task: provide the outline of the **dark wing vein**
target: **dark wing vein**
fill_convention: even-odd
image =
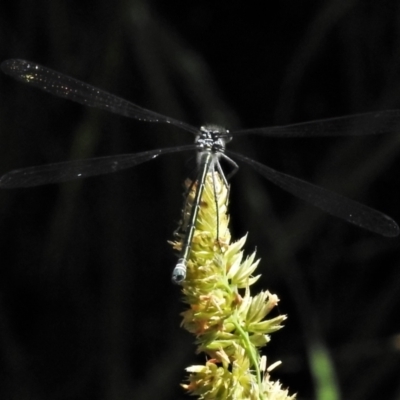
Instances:
[[[187,145],[169,148],[165,148],[138,153],[108,156],[49,164],[11,171],[0,178],[0,188],[16,188],[37,186],[46,184],[62,182],[110,173],[126,169],[151,160],[161,155],[194,150],[198,147],[195,144]]]
[[[5,73],[20,81],[36,87],[54,95],[74,101],[81,104],[105,110],[134,119],[151,122],[159,122],[171,124],[190,132],[194,134],[198,134],[198,129],[190,125],[147,109],[141,107],[112,94],[71,77],[62,74],[46,67],[28,61],[16,59],[13,59],[2,62],[1,68]]]
[[[277,171],[244,156],[230,151],[225,152],[236,159],[245,162],[270,181],[281,188],[303,200],[335,216],[343,219],[353,224],[373,232],[389,237],[393,237],[399,235],[399,228],[395,221],[388,216],[378,211],[328,190],[294,177]]]
[[[230,133],[234,136],[253,134],[272,137],[317,137],[340,136],[355,136],[392,133],[400,130],[400,110],[387,110],[327,119],[311,121],[288,125],[248,129],[234,131]]]

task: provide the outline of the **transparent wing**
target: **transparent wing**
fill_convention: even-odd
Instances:
[[[373,232],[389,237],[393,237],[399,235],[399,228],[395,221],[388,216],[378,211],[342,196],[302,180],[277,171],[244,156],[230,151],[226,151],[227,154],[235,158],[248,164],[267,179],[276,185],[299,198],[335,216],[343,219],[353,224]]]
[[[49,164],[21,169],[15,170],[3,175],[0,179],[0,188],[16,188],[29,187],[78,179],[110,173],[129,168],[153,159],[161,155],[192,150],[196,150],[197,146],[193,144],[170,148],[166,148],[131,154],[118,155],[71,161]]]
[[[138,106],[121,98],[95,87],[35,63],[23,60],[16,59],[13,59],[2,62],[1,66],[3,72],[22,82],[29,84],[54,95],[74,101],[81,104],[109,111],[121,115],[143,121],[169,123],[190,132],[194,134],[198,134],[198,129],[190,125],[185,123]]]
[[[400,130],[400,110],[387,110],[334,118],[311,121],[307,122],[288,125],[259,128],[240,130],[229,132],[234,136],[253,134],[272,137],[314,137],[337,136],[356,136],[377,134],[392,133]]]

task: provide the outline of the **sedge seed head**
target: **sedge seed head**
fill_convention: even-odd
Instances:
[[[187,264],[187,278],[182,284],[183,300],[188,307],[182,314],[182,327],[196,336],[197,353],[204,353],[208,359],[205,365],[195,365],[186,369],[189,374],[186,383],[182,385],[188,392],[202,399],[243,399],[288,400],[296,398],[282,388],[280,383],[271,381],[265,358],[261,357],[259,349],[270,341],[270,334],[282,328],[282,324],[287,316],[279,315],[271,318],[267,318],[279,301],[278,297],[266,290],[252,296],[250,288],[261,276],[254,273],[259,263],[255,253],[245,258],[243,249],[248,235],[232,243],[229,229],[228,204],[228,189],[215,171],[214,178],[210,172],[206,180]],[[184,232],[187,227],[191,208],[193,204],[198,183],[187,181],[186,186],[189,190],[182,216],[180,232]],[[184,234],[177,233],[175,242],[170,242],[175,250],[182,251]]]

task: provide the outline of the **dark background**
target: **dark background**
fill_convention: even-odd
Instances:
[[[17,58],[32,60],[105,89],[145,107],[196,125],[212,122],[231,128],[268,126],[370,111],[400,108],[400,4],[397,0],[380,1],[350,0],[257,2],[173,1],[17,0],[0,4],[0,59]],[[176,258],[166,240],[171,239],[180,217],[183,182],[188,173],[188,154],[166,156],[123,172],[64,184],[0,191],[0,398],[5,399],[173,399],[188,398],[178,386],[185,376],[184,367],[203,360],[194,356],[193,338],[179,328],[182,305],[179,289],[169,282]],[[330,357],[339,391],[344,399],[400,399],[399,239],[386,239],[331,217],[274,187],[244,165],[231,181],[231,222],[234,239],[248,232],[247,253],[257,249],[263,275],[257,289],[268,289],[281,298],[279,311],[290,316],[285,326],[265,349],[269,363],[282,359],[283,363],[272,375],[302,399],[323,398],[315,372],[324,370],[314,361],[319,349]],[[191,135],[176,128],[130,120],[51,96],[0,74],[0,174],[22,167],[81,158],[139,151],[193,142]],[[379,210],[400,221],[399,201],[400,131],[392,135],[351,138],[299,139],[267,139],[250,136],[233,142],[230,147],[271,166],[336,191]]]

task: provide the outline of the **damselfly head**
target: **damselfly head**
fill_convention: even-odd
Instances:
[[[201,128],[200,129],[200,136],[204,137],[208,137],[214,140],[223,139],[225,143],[227,143],[231,141],[232,137],[228,130],[225,128],[218,125],[210,124],[199,127]]]
[[[197,145],[200,152],[206,151],[216,154],[223,153],[225,150],[225,146],[232,138],[228,130],[224,128],[217,125],[206,125],[201,127],[199,132],[196,137],[195,142]]]

